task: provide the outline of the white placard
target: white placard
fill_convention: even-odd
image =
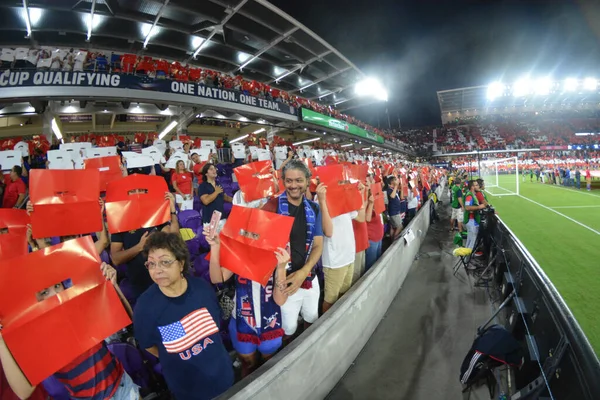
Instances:
[[[241,143],[233,143],[232,146],[231,144],[232,148],[233,155],[235,159],[245,159],[246,154],[245,151],[245,145]]]
[[[320,149],[318,150],[312,150],[312,154],[319,165],[321,165],[324,157],[324,151]]]
[[[179,140],[173,140],[169,142],[169,148],[176,150],[178,152],[182,152],[184,151],[183,146],[183,142]]]
[[[275,158],[278,159],[283,160],[287,159],[287,147],[285,146],[276,146],[274,149],[275,154]]]
[[[0,166],[3,171],[7,171],[11,170],[15,166],[21,166],[22,154],[20,150],[8,150],[4,151],[0,151]]]
[[[126,159],[126,164],[127,168],[138,168],[154,166],[154,161],[152,157],[145,155],[138,155],[137,157],[133,157]]]
[[[154,164],[159,164],[164,153],[159,148],[155,146],[148,146],[150,147],[142,148],[142,154],[148,156],[152,158],[154,162]]]
[[[212,148],[208,147],[205,148],[195,149],[190,150],[190,155],[193,154],[198,154],[199,157],[201,162],[205,162],[208,161],[212,150]]]
[[[269,151],[270,150],[262,149],[257,149],[257,153],[258,161],[264,161],[271,160],[271,155]]]
[[[26,142],[22,141],[20,141],[14,146],[14,150],[17,150],[21,152],[23,158],[29,156],[29,146]]]
[[[251,152],[252,159],[257,159],[258,157],[258,151],[257,153],[258,147],[256,146],[249,146],[250,154]]]
[[[183,200],[183,202],[181,204],[180,211],[189,210],[193,210],[193,204],[194,200],[192,199],[188,200]]]
[[[85,148],[84,151],[84,158],[98,158],[102,157],[115,156],[117,155],[117,151],[116,146],[111,146],[113,147],[105,147],[89,148]]]
[[[74,169],[72,158],[72,152],[64,150],[49,150],[47,153],[47,158],[49,163],[48,165],[48,169]]]
[[[216,153],[216,146],[215,141],[211,140],[201,140],[201,143],[200,148],[207,148],[211,149],[213,153]]]
[[[165,141],[160,139],[155,139],[153,143],[153,146],[159,149],[164,156],[164,154],[167,148],[167,145]]]
[[[165,168],[174,169],[176,168],[176,164],[179,160],[183,160],[185,164],[186,169],[187,168],[189,163],[189,159],[187,154],[179,151],[170,156],[170,157],[165,166]]]

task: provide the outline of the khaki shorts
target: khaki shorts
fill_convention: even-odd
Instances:
[[[403,225],[404,213],[390,216],[390,221],[391,225],[395,228],[401,228],[404,226]]]
[[[458,207],[460,208],[453,208],[452,210],[451,219],[453,220],[457,220],[462,223],[464,216],[464,214],[462,208]]]
[[[324,293],[324,301],[330,304],[334,304],[340,297],[350,289],[352,282],[354,267],[354,263],[350,264],[340,268],[331,268],[323,267],[325,288]]]

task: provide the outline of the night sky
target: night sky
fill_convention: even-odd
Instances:
[[[600,76],[600,0],[582,0],[563,1],[553,0],[478,0],[306,0],[302,1],[270,0],[276,5],[317,33],[344,54],[368,75],[378,76],[386,83],[390,93],[388,107],[392,125],[398,127],[398,115],[403,127],[441,124],[435,91],[487,84],[496,80],[512,82],[528,74],[533,77],[550,75],[554,78]],[[375,106],[350,111],[367,122],[387,128],[387,116]]]

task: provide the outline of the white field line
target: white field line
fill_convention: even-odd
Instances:
[[[583,182],[582,185],[582,189],[579,190],[567,188],[561,186],[555,185],[548,185],[544,184],[543,186],[545,187],[549,187],[557,189],[566,190],[573,193],[577,193],[595,197],[600,199],[600,195],[598,195],[588,192],[586,188],[585,187],[585,182]]]
[[[600,208],[600,205],[585,205],[583,206],[561,206],[551,207],[549,208],[556,209],[568,209],[587,208]]]
[[[518,196],[537,205],[557,214],[583,227],[600,236],[600,232],[578,221],[559,212],[553,209],[526,197],[521,195]]]

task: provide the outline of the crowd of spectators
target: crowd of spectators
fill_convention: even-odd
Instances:
[[[19,48],[15,49],[3,48],[0,54],[0,71],[15,69],[40,69],[68,71],[93,71],[132,74],[151,77],[157,79],[168,79],[186,82],[193,82],[203,85],[237,91],[260,98],[284,103],[295,108],[304,107],[353,124],[393,142],[398,140],[392,133],[371,126],[350,115],[342,113],[334,107],[321,104],[311,100],[297,96],[258,81],[245,79],[240,75],[233,75],[209,69],[205,69],[176,61],[165,60],[161,58],[155,59],[149,56],[140,56],[128,53],[122,54],[83,50],[46,47],[38,49]]]
[[[320,160],[300,159],[291,148],[287,159],[275,170],[271,161],[256,161],[249,152],[248,158],[217,164],[214,157],[204,161],[187,145],[182,149],[185,156],[171,168],[166,165],[174,153],[168,150],[158,164],[149,167],[127,168],[122,158],[119,182],[149,174],[163,176],[169,189],[162,200],[170,213],[169,218],[155,225],[109,233],[110,218],[127,219],[127,207],[114,214],[109,193],[99,193],[99,213],[103,229],[93,235],[102,273],[114,286],[125,310],[132,317],[133,325],[100,342],[38,385],[32,385],[2,337],[2,319],[0,325],[1,392],[4,399],[12,391],[20,398],[44,398],[47,389],[54,398],[133,399],[167,388],[178,399],[209,399],[219,395],[270,358],[328,310],[376,261],[383,251],[383,243],[394,241],[435,189],[443,174],[438,170],[376,159],[367,164],[345,162],[342,155],[329,159],[323,170],[312,168]],[[224,254],[231,254],[231,244],[226,245],[227,223],[238,224],[235,214],[251,208],[282,217],[294,217],[285,245],[276,249],[271,266],[265,257],[257,263],[268,264],[266,280],[254,279],[227,264]],[[40,206],[28,200],[30,178],[47,165],[33,156],[23,157],[22,166],[14,166],[6,178],[1,214],[12,207],[33,216]],[[90,235],[70,235],[50,238],[32,237],[37,226],[31,225],[22,239],[28,243],[28,254],[19,255],[23,261],[42,248],[47,256],[60,246],[68,244],[75,246]],[[256,182],[234,182],[241,168],[258,168],[267,162],[269,188],[256,198],[249,197],[256,189]],[[38,301],[44,301],[67,291],[73,283],[65,281],[36,292]],[[243,235],[252,239],[256,232],[279,231],[280,227],[263,219],[260,226],[246,226]],[[325,180],[326,172],[335,170],[339,164],[347,171],[353,170],[351,181]],[[337,185],[354,185],[351,191],[344,189],[347,196],[358,195],[359,202],[340,201]],[[141,144],[118,143],[119,152],[136,151],[150,143],[146,141]],[[235,253],[237,258],[233,266],[250,262],[244,255]],[[115,351],[115,342],[128,349],[127,356]],[[145,189],[133,189],[129,195],[143,195]],[[192,201],[191,209],[183,210],[182,202]],[[52,221],[54,226],[67,225],[66,221]],[[362,165],[363,176],[353,168]],[[51,179],[39,184],[53,185]],[[132,359],[146,360],[137,364]],[[64,171],[51,170],[58,175]]]

